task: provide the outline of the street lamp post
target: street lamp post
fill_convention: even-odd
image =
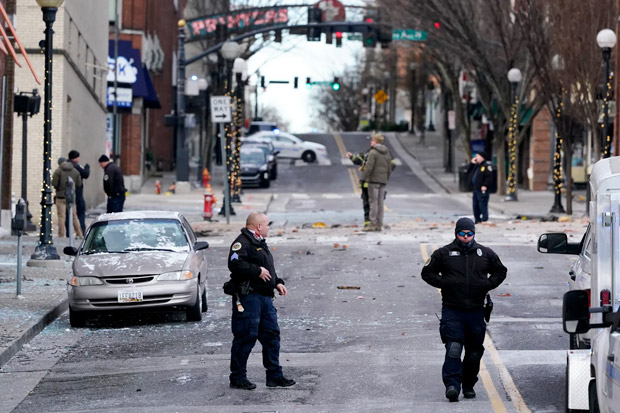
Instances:
[[[410,129],[410,133],[413,134],[415,133],[415,120],[416,98],[416,79],[417,79],[416,75],[417,63],[412,61],[409,66],[411,73],[410,101],[411,106]]]
[[[519,103],[517,91],[518,84],[522,79],[522,75],[520,70],[516,68],[512,68],[508,72],[507,76],[511,86],[511,91],[513,99],[513,103],[511,108],[510,117],[508,139],[509,160],[508,183],[507,194],[504,201],[518,201],[517,192],[517,161],[516,157],[517,153],[517,141],[518,119],[518,107]]]
[[[202,138],[205,133],[207,123],[206,118],[206,114],[209,103],[208,82],[205,78],[198,79],[199,99],[204,101],[200,105],[199,136],[199,158],[197,170],[197,182],[201,183],[204,169],[206,166],[206,160],[204,155],[206,151],[206,147],[203,147],[205,139]]]
[[[234,125],[234,129],[235,145],[233,153],[233,193],[231,198],[231,202],[241,203],[240,193],[241,191],[240,159],[241,139],[241,130],[243,125],[244,115],[244,88],[247,77],[247,62],[238,56],[234,61],[232,70],[235,77],[236,86],[234,100],[235,104],[233,121]]]
[[[431,132],[437,130],[435,129],[434,120],[434,110],[433,106],[434,102],[434,92],[435,86],[433,82],[429,82],[427,85],[427,89],[429,90],[429,95],[428,93],[429,99],[428,105],[429,107],[429,122],[427,130]]]
[[[186,116],[185,89],[186,76],[185,59],[185,28],[186,22],[182,19],[178,21],[178,40],[177,65],[176,114],[176,182],[189,182],[189,153],[185,143],[185,120]]]
[[[562,204],[562,196],[561,192],[562,184],[562,150],[563,138],[561,134],[562,113],[564,93],[564,89],[562,85],[559,98],[558,99],[555,117],[555,140],[554,163],[553,169],[554,191],[554,203],[550,210],[551,213],[564,213],[566,212]],[[564,63],[563,59],[560,55],[556,55],[552,58],[551,63],[552,69],[557,72],[564,69]]]
[[[597,35],[596,39],[597,43],[601,49],[604,63],[604,90],[602,110],[603,110],[601,127],[603,131],[603,158],[607,158],[611,156],[611,138],[609,132],[609,102],[610,100],[612,76],[610,72],[610,63],[611,49],[615,46],[617,39],[614,31],[610,29],[602,29]]]
[[[31,258],[34,260],[59,260],[60,258],[53,243],[52,232],[52,208],[53,202],[51,184],[52,130],[52,114],[51,110],[52,94],[53,32],[52,26],[56,18],[56,14],[59,6],[63,3],[63,0],[36,0],[38,5],[42,8],[43,20],[45,23],[45,40],[41,43],[44,48],[44,56],[45,60],[44,67],[45,72],[44,77],[44,135],[43,158],[43,183],[41,205],[41,215],[40,234],[39,241]]]
[[[223,206],[219,214],[224,216],[228,210],[230,215],[235,215],[230,196],[232,184],[233,157],[232,148],[233,138],[234,122],[227,125],[221,143],[222,147],[226,149],[226,159],[224,160],[226,169],[226,179],[224,191],[225,193]],[[225,85],[226,95],[230,96],[232,88],[232,75],[233,61],[242,54],[240,43],[229,41],[225,41],[220,50],[221,55],[226,61],[226,78]]]

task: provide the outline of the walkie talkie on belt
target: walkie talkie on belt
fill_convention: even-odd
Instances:
[[[486,303],[484,307],[484,318],[487,323],[490,321],[491,314],[493,310],[493,302],[491,299],[490,294],[486,294]]]

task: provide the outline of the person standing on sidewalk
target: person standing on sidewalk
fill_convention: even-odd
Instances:
[[[385,138],[380,134],[374,134],[371,140],[371,148],[368,153],[366,161],[362,166],[362,175],[361,180],[368,183],[369,205],[370,209],[369,213],[370,225],[362,231],[382,231],[384,212],[384,201],[386,194],[385,189],[391,175],[392,169],[392,158],[389,149],[383,143]]]
[[[83,186],[84,180],[88,179],[90,172],[90,168],[89,164],[85,164],[83,167],[79,164],[79,160],[80,154],[77,150],[71,150],[68,154],[68,160],[72,163],[74,167],[79,173],[82,179],[82,184],[78,186],[76,185],[75,191],[76,205],[77,214],[81,229],[83,234],[86,228],[85,223],[85,215],[86,207],[84,198],[83,194],[84,184]]]
[[[263,364],[266,371],[266,387],[288,387],[294,385],[295,381],[284,376],[279,360],[280,346],[280,329],[278,324],[277,315],[273,302],[275,289],[282,296],[287,296],[287,290],[284,281],[276,274],[273,258],[266,242],[269,231],[269,220],[265,214],[258,212],[251,212],[247,218],[245,227],[231,245],[228,258],[228,263],[231,279],[234,285],[231,328],[234,336],[231,349],[230,376],[230,388],[249,390],[255,389],[256,385],[247,379],[247,360],[257,340],[262,344]]]
[[[58,159],[59,167],[53,172],[51,184],[55,189],[55,201],[57,209],[58,229],[58,237],[65,237],[65,221],[67,218],[67,205],[65,197],[67,183],[69,179],[73,179],[74,187],[80,186],[82,183],[79,172],[73,167],[73,163],[62,157]],[[76,237],[80,238],[84,235],[80,226],[74,201],[72,209],[72,219]]]
[[[368,228],[370,225],[370,220],[369,216],[370,212],[369,200],[368,187],[368,183],[360,179],[359,183],[361,192],[361,197],[363,202],[364,218],[364,228]],[[347,157],[351,160],[354,165],[362,166],[365,162],[367,158],[368,153],[372,147],[370,147],[365,151],[354,155],[350,152],[347,152]]]
[[[473,190],[473,194],[472,198],[474,219],[475,223],[486,222],[488,219],[488,206],[490,194],[490,188],[494,187],[496,183],[492,182],[494,177],[493,172],[493,166],[489,160],[486,152],[478,152],[472,159],[468,169],[468,174]]]
[[[474,240],[475,232],[474,222],[468,218],[462,218],[457,221],[455,228],[455,241],[436,250],[425,264],[421,272],[422,279],[431,286],[441,289],[442,303],[442,317],[440,323],[440,335],[446,350],[442,372],[443,382],[446,388],[445,396],[452,402],[457,402],[462,387],[464,398],[475,398],[474,386],[478,379],[478,374],[484,350],[483,344],[486,330],[484,307],[484,301],[488,291],[497,288],[506,278],[507,270],[496,253],[492,250],[479,244]],[[466,352],[462,361],[461,354],[464,348]]]
[[[105,155],[101,155],[98,161],[101,167],[104,171],[103,184],[104,191],[108,197],[107,204],[107,213],[122,212],[125,199],[125,190],[123,174],[120,168]]]

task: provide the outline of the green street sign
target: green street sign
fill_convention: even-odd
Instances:
[[[352,34],[348,34],[347,39],[351,41],[361,41],[362,39],[362,34],[360,33],[350,33]]]
[[[423,41],[427,40],[427,32],[418,30],[408,29],[393,29],[392,40],[400,40],[419,41]]]

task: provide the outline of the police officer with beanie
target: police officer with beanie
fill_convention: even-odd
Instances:
[[[472,159],[468,169],[468,175],[473,188],[473,211],[475,223],[484,222],[488,220],[488,205],[490,194],[488,190],[496,185],[493,181],[493,166],[485,152],[481,151],[476,154]]]
[[[446,388],[445,396],[452,402],[457,402],[462,387],[464,398],[474,398],[476,394],[473,388],[476,382],[484,349],[483,343],[486,329],[484,317],[484,302],[487,292],[499,286],[506,277],[507,270],[493,250],[475,242],[475,224],[470,218],[462,218],[457,221],[455,229],[455,241],[436,250],[424,266],[421,273],[423,280],[432,286],[441,289],[442,301],[442,316],[440,324],[440,335],[446,351],[442,372],[443,381]],[[466,352],[461,360],[463,347]]]
[[[90,176],[90,165],[86,163],[83,167],[79,164],[80,154],[77,150],[71,150],[68,154],[68,158],[80,175],[82,180],[82,185],[76,186],[75,190],[76,210],[81,229],[84,234],[86,229],[85,222],[85,218],[86,206],[83,194],[84,187],[83,182],[85,180]]]
[[[277,318],[277,313],[273,303],[275,289],[279,294],[286,297],[287,293],[284,281],[277,276],[272,256],[265,240],[268,235],[270,222],[265,214],[257,212],[251,212],[246,221],[246,225],[231,246],[228,258],[228,265],[235,288],[233,299],[231,328],[234,337],[232,343],[230,369],[230,388],[254,390],[257,386],[247,379],[247,360],[257,340],[262,344],[263,364],[266,370],[266,387],[288,387],[294,385],[295,381],[284,377],[279,361],[280,341],[280,331]]]

